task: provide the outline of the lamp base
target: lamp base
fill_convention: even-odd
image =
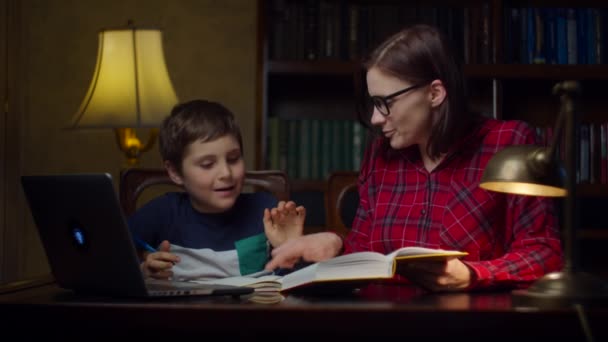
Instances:
[[[573,304],[604,304],[608,303],[608,282],[600,278],[584,272],[563,271],[550,273],[541,278],[534,283],[527,289],[513,291],[513,306],[560,307],[569,306]]]
[[[132,167],[137,165],[139,161],[138,160],[142,153],[148,151],[153,146],[158,134],[158,128],[154,128],[150,129],[150,133],[145,146],[137,136],[135,129],[123,127],[121,128],[115,128],[115,133],[116,141],[121,151],[125,153],[126,159],[126,167]]]

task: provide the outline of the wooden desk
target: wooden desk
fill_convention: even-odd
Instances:
[[[257,340],[275,334],[286,341],[299,340],[313,341],[330,338],[340,341],[354,338],[379,340],[383,337],[457,337],[468,340],[519,340],[534,337],[557,337],[578,341],[586,339],[577,312],[572,308],[543,309],[515,307],[510,292],[483,293],[427,294],[413,287],[381,284],[371,285],[352,295],[324,297],[288,296],[277,304],[256,304],[247,299],[226,297],[149,300],[122,300],[78,296],[49,282],[0,292],[1,330],[4,336],[13,332],[24,338],[36,335],[80,338],[86,340],[90,338],[137,335],[147,338],[169,337],[173,339],[187,337],[202,341],[212,338]],[[608,337],[608,307],[594,306],[583,308],[593,335],[598,342]]]

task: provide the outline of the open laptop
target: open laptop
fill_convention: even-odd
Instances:
[[[124,216],[115,192],[111,176],[107,174],[67,174],[65,175],[50,175],[22,176],[21,181],[31,212],[35,222],[53,274],[59,286],[79,293],[91,295],[107,295],[121,297],[146,297],[200,295],[238,295],[252,293],[253,289],[245,287],[206,285],[184,282],[145,279],[140,269],[138,257]]]

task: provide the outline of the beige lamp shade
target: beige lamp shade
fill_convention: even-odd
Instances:
[[[178,100],[169,77],[164,58],[161,31],[154,29],[143,29],[131,27],[120,29],[102,30],[99,34],[99,43],[96,69],[87,94],[74,118],[71,127],[79,128],[158,127],[163,118],[168,115]]]

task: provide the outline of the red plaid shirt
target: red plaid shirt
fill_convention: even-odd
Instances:
[[[351,232],[345,239],[345,253],[370,250],[385,254],[404,246],[418,246],[465,251],[469,253],[463,260],[473,271],[471,288],[508,287],[524,287],[546,273],[561,269],[563,262],[561,245],[553,200],[549,198],[511,195],[487,191],[478,186],[484,169],[490,158],[498,151],[510,145],[536,144],[536,136],[529,126],[519,121],[498,121],[487,119],[452,149],[435,169],[429,173],[424,166],[416,145],[402,150],[392,150],[382,138],[378,138],[366,152],[359,176],[359,190],[360,202]]]

